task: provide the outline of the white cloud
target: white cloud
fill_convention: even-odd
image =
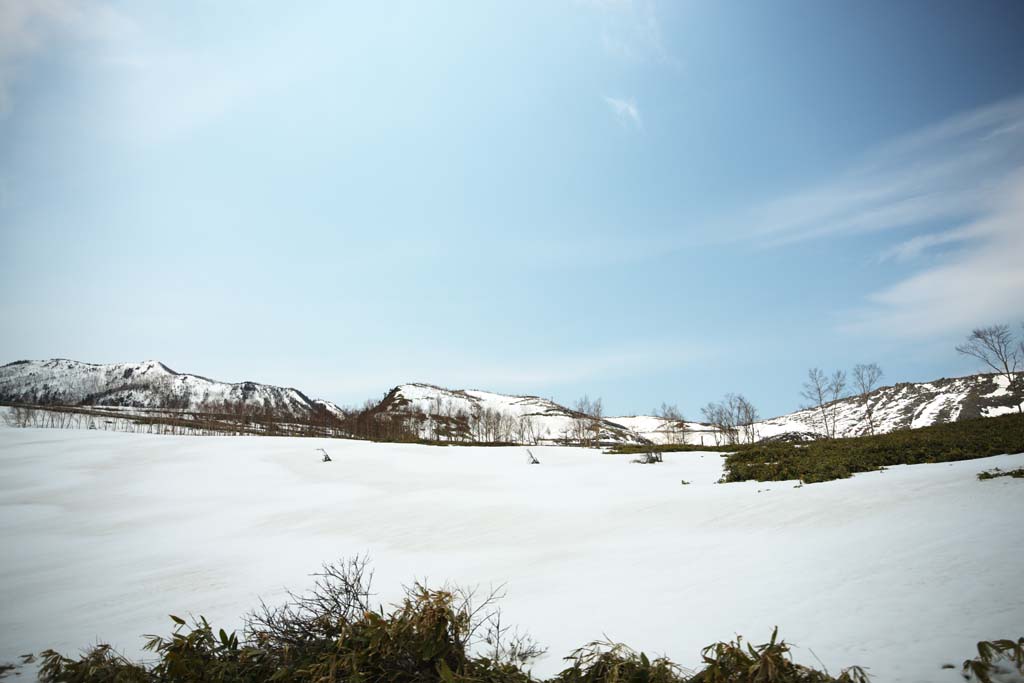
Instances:
[[[339,61],[366,47],[358,40],[346,42],[342,48],[336,42],[310,41],[311,28],[328,24],[331,3],[307,6],[303,12],[291,12],[285,21],[275,14],[272,25],[253,23],[266,28],[266,38],[213,41],[183,40],[161,23],[160,15],[148,16],[131,4],[124,14],[102,0],[0,0],[0,116],[10,109],[32,60],[58,53],[89,79],[95,125],[109,127],[106,133],[144,143],[167,140],[223,117],[245,103],[289,88],[297,77],[311,79],[332,57]]]
[[[956,333],[976,325],[1024,318],[1024,97],[1017,97],[970,111],[912,133],[865,153],[853,166],[814,186],[756,206],[712,226],[714,231],[765,247],[778,247],[804,241],[914,231],[880,252],[879,262],[912,269],[910,276],[868,295],[860,308],[843,312],[842,331],[911,338]]]
[[[966,228],[960,228],[952,230],[916,236],[887,249],[880,254],[879,262],[894,261],[905,262],[917,258],[930,249],[944,245],[960,243],[970,239],[976,236],[976,231]]]
[[[770,246],[835,235],[866,233],[917,226],[933,221],[960,222],[983,216],[1001,196],[1002,185],[1024,162],[1024,98],[1016,98],[957,116],[899,139],[869,152],[855,165],[826,182],[755,207],[730,220],[731,233]]]
[[[6,114],[13,106],[13,90],[27,61],[54,45],[61,43],[100,43],[118,38],[133,31],[133,24],[123,15],[107,5],[94,2],[75,2],[71,0],[6,0],[0,3],[0,115]]]
[[[643,125],[639,110],[634,99],[624,99],[604,96],[604,100],[611,110],[622,123],[636,127],[638,129],[642,129]]]
[[[919,237],[897,246],[892,252],[897,258],[918,256],[934,246],[956,244],[958,248],[937,262],[926,266],[893,285],[871,294],[866,305],[852,313],[851,320],[841,327],[846,331],[894,337],[922,337],[968,330],[975,326],[1024,319],[1024,173],[1020,173],[1004,185],[996,200],[985,215],[956,229]]]

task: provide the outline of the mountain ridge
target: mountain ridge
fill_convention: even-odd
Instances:
[[[276,386],[247,380],[233,383],[218,381],[200,375],[175,371],[161,361],[149,360],[136,363],[97,364],[61,358],[42,360],[20,360],[0,366],[0,401],[38,405],[94,406],[255,414],[267,414],[294,419],[309,419],[324,410],[333,414],[341,414],[341,409],[331,402],[311,398],[297,388]]]
[[[365,412],[408,421],[415,436],[429,441],[478,442],[632,444],[681,442],[716,446],[725,439],[712,425],[697,421],[685,421],[683,430],[673,421],[651,415],[592,417],[537,395],[512,395],[476,389],[450,389],[422,381],[397,385]],[[0,398],[1,402],[41,405],[108,406],[139,409],[185,410],[273,416],[277,419],[309,420],[325,413],[342,418],[346,411],[329,401],[311,398],[298,389],[248,381],[229,383],[174,370],[161,361],[100,364],[57,358],[46,360],[19,360],[0,366]],[[865,396],[844,397],[826,406],[834,416],[836,436],[856,436],[872,431],[866,415],[870,406],[876,433],[980,417],[988,417],[1016,410],[1023,397],[1013,395],[1005,378],[992,372],[920,382],[903,382],[879,388]],[[753,429],[758,439],[806,440],[824,435],[819,408],[803,408],[780,416],[759,420]]]
[[[609,419],[590,417],[548,399],[532,395],[511,395],[475,389],[450,389],[427,383],[405,383],[392,388],[374,409],[376,412],[409,417],[420,437],[427,440],[515,441],[525,443],[582,441],[589,439],[601,443],[618,443],[641,444],[648,440]]]

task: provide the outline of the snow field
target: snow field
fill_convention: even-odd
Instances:
[[[371,554],[380,599],[394,600],[400,584],[416,579],[483,586],[506,584],[505,615],[551,649],[533,668],[539,676],[555,673],[570,650],[605,634],[646,652],[667,654],[684,666],[697,666],[701,646],[739,634],[760,642],[779,624],[781,636],[797,644],[796,659],[816,666],[815,653],[833,673],[852,663],[869,667],[875,681],[956,681],[958,673],[939,669],[973,655],[976,640],[1024,636],[1024,481],[1004,478],[979,483],[974,476],[982,469],[1024,466],[1024,454],[945,464],[909,466],[798,488],[791,482],[718,484],[723,458],[713,453],[666,453],[663,465],[637,465],[627,457],[574,448],[530,447],[543,464],[528,466],[525,449],[406,445],[282,437],[184,437],[0,427],[0,661],[14,661],[18,654],[53,647],[70,654],[95,641],[110,642],[130,655],[139,655],[143,633],[168,633],[168,614],[204,614],[217,626],[233,628],[258,599],[279,600],[285,587],[301,590],[322,562],[359,553]],[[324,447],[335,461],[322,464],[317,448]]]

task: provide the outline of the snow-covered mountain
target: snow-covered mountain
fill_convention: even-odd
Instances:
[[[860,397],[845,398],[827,406],[830,420],[834,409],[837,437],[862,436],[870,431],[867,410],[871,409],[875,433],[881,433],[981,417],[989,417],[1015,411],[1024,399],[1024,395],[1011,393],[1005,376],[990,374],[979,374],[964,377],[946,378],[924,383],[902,383],[877,389],[864,399]],[[757,439],[787,438],[796,440],[813,438],[824,433],[820,409],[810,408],[755,423]],[[661,418],[649,416],[608,418],[655,443],[665,443],[678,439],[670,424]],[[686,422],[685,443],[716,445],[715,431],[710,425],[694,422]]]
[[[42,361],[17,361],[0,367],[0,401],[41,405],[75,405],[110,406],[143,409],[187,410],[214,413],[264,415],[273,416],[277,419],[309,419],[323,413],[337,414],[341,412],[333,403],[311,399],[299,390],[252,382],[226,383],[191,374],[178,373],[157,360],[138,363],[94,364],[64,359]]]
[[[1024,399],[1020,392],[1012,393],[1004,376],[992,374],[980,374],[963,377],[942,379],[920,383],[902,383],[877,389],[864,399],[852,397],[835,402],[836,435],[840,437],[857,436],[870,432],[866,409],[870,407],[876,433],[881,433],[981,417],[990,417],[1015,411]],[[818,433],[822,431],[819,410],[809,408],[776,418],[766,420],[758,424],[758,438],[768,438],[787,433]]]
[[[579,441],[581,436],[589,440],[598,434],[600,443],[647,443],[646,439],[627,427],[608,419],[594,421],[579,413],[552,401],[534,396],[515,396],[476,390],[453,390],[427,384],[414,383],[401,385],[391,390],[374,410],[380,413],[409,416],[415,422],[421,438],[435,440],[465,440],[495,442],[548,443],[563,441]]]
[[[0,402],[46,405],[85,405],[272,416],[278,420],[306,420],[326,414],[340,416],[342,411],[332,402],[311,399],[299,390],[252,382],[226,383],[174,371],[157,361],[100,365],[62,359],[40,361],[18,361],[0,367]],[[596,421],[553,401],[533,396],[515,396],[476,390],[452,390],[428,384],[413,383],[394,387],[370,413],[403,420],[419,438],[443,441],[542,443],[588,442],[641,444],[679,442],[714,445],[721,441],[712,426],[698,422],[686,422],[682,434],[675,423],[655,416],[607,417]],[[877,389],[866,398],[844,398],[834,404],[837,436],[853,436],[868,433],[867,407],[871,408],[876,433],[1016,411],[1024,396],[1012,394],[1004,377],[990,373],[919,383],[904,383]],[[807,439],[823,433],[819,410],[805,409],[755,423],[757,439]]]

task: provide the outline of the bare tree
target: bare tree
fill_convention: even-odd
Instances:
[[[838,409],[838,400],[843,396],[846,385],[846,371],[836,370],[830,378],[819,368],[814,367],[808,370],[808,377],[803,386],[802,396],[811,402],[811,407],[816,409],[820,417],[823,434],[827,438],[835,438],[837,434],[836,426]]]
[[[732,399],[736,416],[736,422],[737,426],[741,431],[743,439],[747,443],[754,443],[757,439],[756,428],[755,424],[759,418],[758,412],[751,402],[741,395],[733,395]]]
[[[589,415],[591,419],[590,429],[592,444],[595,448],[600,446],[601,429],[603,417],[603,407],[601,398],[599,397],[592,402]]]
[[[853,384],[863,405],[865,417],[867,421],[870,435],[875,433],[875,427],[873,417],[873,407],[869,396],[877,387],[879,381],[883,375],[883,371],[877,363],[857,364],[853,370]]]
[[[845,392],[847,381],[847,376],[845,370],[835,370],[832,375],[827,387],[829,398],[829,412],[831,420],[832,438],[838,437],[837,420],[839,405],[839,400],[845,396]]]
[[[602,423],[603,409],[601,398],[591,400],[585,395],[574,403],[574,409],[575,413],[571,427],[571,438],[576,441],[582,446],[598,446],[600,442],[600,435]]]
[[[1024,358],[1024,339],[1016,343],[1008,325],[1001,324],[974,329],[965,342],[956,346],[956,350],[961,354],[976,358],[1007,380],[1008,388],[1012,395],[1020,391],[1019,385],[1023,383],[1018,371]],[[1017,408],[1019,413],[1023,412],[1021,403],[1017,401]]]
[[[825,405],[827,401],[827,389],[828,381],[825,373],[818,368],[809,368],[807,379],[803,385],[801,396],[808,400],[811,404],[819,413],[821,428],[826,438],[830,437],[827,411]]]
[[[720,402],[707,404],[702,410],[705,421],[712,425],[716,432],[716,444],[722,441],[730,445],[743,442],[752,443],[756,441],[757,437],[755,424],[758,419],[758,412],[751,402],[741,395],[729,393]]]
[[[685,443],[687,427],[682,414],[675,405],[669,405],[662,403],[661,407],[655,411],[655,415],[665,421],[661,429],[665,435],[667,443],[674,444]]]
[[[722,403],[710,402],[702,408],[702,414],[705,422],[712,426],[716,445],[735,443],[736,438],[735,429],[732,420],[732,416]]]
[[[523,415],[519,421],[519,430],[521,442],[536,445],[540,442],[540,425],[531,415]]]

